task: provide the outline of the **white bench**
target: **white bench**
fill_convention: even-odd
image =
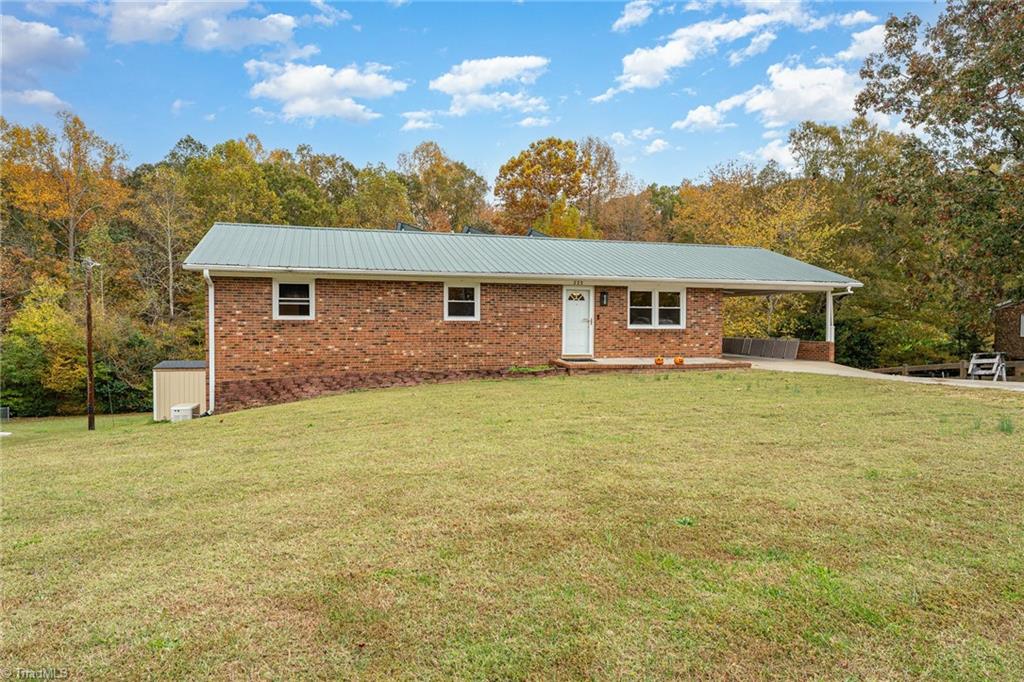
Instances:
[[[1006,363],[1004,353],[974,353],[971,358],[967,374],[972,379],[979,379],[991,376],[993,381],[1007,381],[1006,374]]]

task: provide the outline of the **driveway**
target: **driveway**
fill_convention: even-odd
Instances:
[[[752,368],[774,371],[808,373],[861,378],[877,380],[886,380],[925,384],[933,384],[978,389],[989,389],[1010,391],[1024,394],[1024,382],[995,382],[987,380],[973,380],[902,376],[876,373],[838,364],[820,361],[791,360],[733,355],[722,355],[726,359],[750,362]]]

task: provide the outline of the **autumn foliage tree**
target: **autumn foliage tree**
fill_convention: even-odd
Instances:
[[[555,201],[561,199],[574,206],[580,201],[585,176],[589,168],[587,158],[582,156],[575,141],[551,137],[535,142],[501,166],[495,184],[494,192],[502,207],[502,225],[506,232],[523,234],[538,221]]]
[[[95,222],[115,216],[127,204],[129,193],[122,183],[124,152],[116,145],[108,142],[86,127],[80,118],[68,112],[57,115],[62,125],[58,136],[41,126],[25,127],[11,124],[0,118],[0,155],[3,159],[3,173],[9,180],[10,199],[14,207],[35,215],[53,225],[69,265],[76,262],[78,244]]]
[[[730,164],[713,169],[704,183],[684,182],[679,190],[680,203],[672,222],[672,232],[675,241],[757,247],[769,249],[827,268],[841,268],[836,248],[839,236],[853,229],[855,225],[834,220],[828,211],[829,205],[814,180],[792,178],[770,165],[760,171],[751,165]],[[793,332],[798,316],[816,303],[812,298],[793,296],[759,296],[728,299],[726,307],[727,333],[770,335]]]
[[[420,144],[411,153],[399,155],[398,167],[409,180],[409,194],[416,223],[432,231],[451,231],[479,221],[484,207],[489,186],[485,179],[465,164],[448,157],[437,143],[429,141]]]

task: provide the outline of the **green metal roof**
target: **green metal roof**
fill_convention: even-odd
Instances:
[[[597,280],[712,282],[747,284],[784,284],[844,287],[861,285],[856,280],[765,249],[757,248],[689,244],[521,237],[497,235],[216,223],[188,256],[183,267],[194,270],[294,271],[405,276],[480,276],[509,279],[575,278]]]

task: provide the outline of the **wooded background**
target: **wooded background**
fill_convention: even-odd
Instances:
[[[252,134],[209,147],[186,135],[157,163],[128,168],[124,151],[70,112],[60,114],[60,129],[14,125],[0,118],[0,330],[2,334],[2,403],[21,416],[82,412],[85,397],[83,257],[102,263],[95,273],[97,397],[101,411],[148,410],[152,365],[167,358],[203,358],[204,289],[200,276],[180,270],[181,262],[214,221],[225,221],[393,229],[399,220],[442,232],[472,226],[502,234],[524,234],[532,227],[553,236],[762,246],[857,278],[866,285],[837,308],[837,361],[863,367],[947,361],[990,346],[992,305],[1024,294],[1024,9],[1018,2],[950,2],[935,25],[922,28],[916,15],[888,19],[885,52],[869,56],[860,72],[866,84],[857,101],[859,117],[842,127],[805,122],[790,133],[789,142],[797,163],[795,170],[736,162],[710,168],[704,177],[674,185],[646,184],[622,171],[611,146],[598,138],[538,140],[503,164],[493,184],[430,141],[399,157],[394,166],[379,164],[358,168],[341,156],[301,145],[294,150],[268,149]],[[791,296],[729,300],[726,312],[726,334],[821,336],[825,321],[820,297]],[[869,123],[878,112],[901,119],[914,132],[900,135]]]

